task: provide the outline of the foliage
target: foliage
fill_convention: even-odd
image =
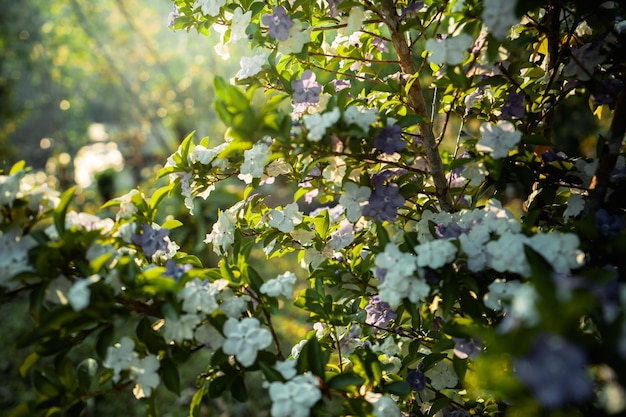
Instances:
[[[72,189],[61,194],[29,182],[28,170],[20,163],[1,179],[3,261],[0,278],[6,300],[27,292],[34,326],[16,342],[31,351],[19,370],[32,381],[37,397],[15,408],[11,415],[81,415],[91,398],[131,391],[156,416],[156,390],[181,391],[180,365],[191,362],[199,369],[189,415],[200,416],[208,399],[226,397],[245,403],[260,376],[272,402],[265,405],[273,416],[373,415],[377,416],[562,415],[602,415],[623,412],[626,351],[624,260],[626,254],[623,139],[626,131],[623,54],[623,8],[618,3],[459,1],[292,1],[273,5],[258,1],[175,0],[174,28],[220,33],[219,53],[248,47],[232,83],[215,77],[215,111],[229,128],[221,145],[214,146],[190,133],[158,174],[170,182],[150,196],[137,189],[104,205],[103,210],[117,209],[114,219],[71,211]],[[216,184],[237,179],[246,184],[241,200],[221,212],[203,241],[220,259],[217,265],[204,264],[199,254],[183,252],[172,237],[182,221],[159,214],[170,195],[180,195],[191,214],[200,198],[210,200]],[[562,153],[553,123],[559,107],[585,101],[604,127],[593,152]],[[278,339],[275,319],[286,302],[307,314],[311,326],[306,338],[292,347]],[[289,271],[270,277],[252,264],[252,252],[261,248],[268,262],[295,253],[306,278]],[[199,352],[210,352],[208,363],[194,363]]]

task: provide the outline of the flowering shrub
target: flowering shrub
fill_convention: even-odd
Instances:
[[[216,77],[216,112],[229,128],[222,144],[210,148],[208,138],[186,137],[159,173],[170,182],[149,197],[136,190],[105,205],[119,210],[114,219],[69,211],[73,190],[61,194],[29,182],[27,169],[19,164],[0,179],[2,265],[0,282],[5,300],[27,291],[34,327],[17,342],[34,348],[20,369],[32,379],[37,397],[13,411],[13,415],[79,415],[90,398],[132,389],[137,398],[146,397],[150,416],[156,414],[154,391],[164,388],[180,394],[179,364],[193,360],[197,350],[211,351],[210,363],[201,363],[189,415],[198,416],[204,399],[230,394],[235,401],[247,401],[247,375],[261,373],[274,416],[341,415],[385,416],[554,415],[600,415],[623,412],[626,369],[625,200],[624,24],[618,17],[626,12],[617,2],[551,1],[541,2],[457,1],[297,1],[274,4],[257,1],[175,0],[174,28],[210,33],[212,27],[221,34],[220,52],[234,42],[244,50],[240,70],[230,82]],[[203,242],[221,259],[217,265],[204,265],[196,255],[182,252],[169,231],[184,225],[172,217],[159,221],[161,204],[168,194],[179,193],[191,211],[197,198],[209,199],[218,183],[236,177],[245,189],[241,201],[221,212]],[[595,151],[567,156],[553,124],[560,108],[581,97],[602,122]],[[272,319],[285,301],[306,312],[311,324],[307,338],[294,346],[282,346]],[[295,252],[301,269],[267,277],[251,265],[252,248],[260,248],[268,261]],[[273,183],[284,191],[280,199],[270,198]]]

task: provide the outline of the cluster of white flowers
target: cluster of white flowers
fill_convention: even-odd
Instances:
[[[503,208],[497,200],[490,200],[486,207],[482,209],[469,210],[451,214],[425,212],[418,226],[418,234],[420,241],[424,242],[435,239],[430,232],[429,223],[432,222],[444,229],[457,230],[452,236],[445,236],[444,240],[458,239],[460,246],[459,255],[463,254],[469,270],[475,272],[488,268],[501,272],[512,272],[528,278],[531,270],[523,248],[528,246],[540,254],[558,273],[567,273],[583,265],[585,261],[585,255],[579,248],[580,242],[576,234],[554,232],[548,233],[538,233],[530,237],[521,233],[521,226],[510,211]],[[451,261],[440,263],[445,254],[442,252],[435,257],[434,265],[442,265]],[[451,257],[452,247],[449,248],[446,256]],[[425,263],[418,266],[434,266]]]
[[[103,366],[114,370],[113,382],[117,383],[120,379],[122,371],[129,371],[129,376],[131,380],[135,381],[137,385],[133,391],[137,398],[143,398],[151,395],[152,390],[158,386],[160,382],[160,378],[157,372],[160,366],[158,357],[154,355],[150,354],[140,358],[134,349],[135,345],[133,340],[128,337],[123,337],[120,342],[108,348],[106,357],[103,362]]]
[[[212,227],[211,233],[207,234],[203,243],[212,243],[214,252],[219,256],[225,255],[234,242],[234,235],[236,224],[236,219],[238,211],[242,207],[242,203],[240,202],[220,214],[216,223]]]
[[[303,122],[307,130],[307,139],[314,142],[319,142],[325,134],[327,129],[333,126],[339,119],[341,115],[339,108],[335,107],[331,111],[323,113],[317,113],[304,115]]]
[[[396,402],[390,397],[379,393],[371,392],[367,392],[364,399],[372,405],[374,414],[377,417],[398,417],[402,415],[398,406]]]
[[[489,291],[485,296],[483,301],[485,306],[496,311],[504,311],[505,317],[499,326],[499,330],[505,332],[521,325],[530,326],[537,324],[539,320],[539,315],[536,308],[536,304],[539,297],[535,289],[532,285],[516,281],[496,280],[489,285]]]
[[[293,295],[293,287],[297,279],[296,275],[293,273],[288,271],[284,273],[279,275],[275,278],[269,280],[261,285],[260,289],[261,293],[265,294],[271,297],[277,297],[281,295],[287,298],[291,298]]]
[[[384,277],[378,287],[380,300],[388,303],[392,309],[398,306],[403,298],[408,298],[411,302],[416,303],[424,300],[430,292],[430,288],[424,279],[416,277],[415,273],[422,275],[421,271],[417,268],[416,257],[408,253],[401,252],[396,245],[390,243],[385,247],[385,251],[375,256],[375,265],[384,270]]]
[[[261,178],[263,175],[265,166],[267,165],[269,158],[269,147],[266,143],[260,142],[254,145],[251,149],[244,151],[244,162],[240,168],[240,173],[237,177],[242,180],[247,184],[250,184],[254,178]]]
[[[319,389],[317,380],[312,374],[308,373],[300,375],[295,375],[293,367],[288,363],[284,366],[277,364],[276,367],[287,380],[286,382],[275,381],[269,384],[269,393],[272,401],[271,414],[274,417],[306,417],[310,415],[310,409],[321,399],[322,395]],[[291,375],[291,379],[286,377]]]
[[[234,77],[239,80],[251,77],[257,74],[262,70],[262,66],[268,62],[268,58],[271,51],[267,49],[263,48],[255,48],[253,57],[249,57],[243,56],[240,60],[240,69]]]

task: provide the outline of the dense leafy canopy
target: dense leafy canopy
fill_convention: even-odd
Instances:
[[[37,397],[13,410],[13,415],[80,415],[93,399],[132,391],[155,416],[158,390],[182,391],[180,366],[191,361],[198,371],[189,414],[199,416],[210,399],[225,397],[241,402],[248,401],[252,378],[260,378],[271,402],[262,403],[273,417],[318,415],[432,416],[509,415],[599,415],[623,412],[626,356],[625,217],[626,175],[623,142],[626,126],[624,83],[625,10],[619,2],[458,0],[454,1],[335,0],[278,2],[210,0],[175,0],[172,28],[221,37],[215,52],[227,59],[234,50],[241,52],[240,68],[231,80],[215,77],[215,112],[229,129],[218,146],[190,132],[158,173],[166,183],[150,196],[138,189],[105,204],[101,217],[71,210],[73,189],[61,194],[35,183],[22,163],[0,178],[2,264],[0,282],[5,300],[27,292],[34,326],[16,342],[33,350],[19,370],[32,381]],[[179,195],[191,214],[222,185],[236,181],[245,187],[240,200],[220,213],[202,242],[175,241],[175,229],[188,227],[174,216],[161,214],[167,201]],[[308,335],[294,346],[285,346],[275,322],[287,303],[306,313]],[[557,122],[582,106],[598,120],[593,142]],[[260,249],[267,264],[291,254],[297,257],[296,269],[268,276],[253,258]],[[200,352],[211,352],[207,362],[195,363]],[[201,253],[184,252],[182,248],[201,247]],[[209,249],[220,261],[206,262]]]

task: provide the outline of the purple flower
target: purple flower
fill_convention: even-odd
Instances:
[[[404,19],[407,17],[411,17],[416,15],[424,6],[424,1],[415,1],[417,2],[413,2],[403,9],[401,14],[400,19]]]
[[[471,358],[475,358],[482,350],[482,343],[477,339],[472,339],[470,340],[462,338],[457,338],[453,337],[452,339],[455,343],[454,351],[453,351],[456,356],[461,359]]]
[[[458,238],[462,234],[466,233],[468,231],[457,224],[454,223],[447,226],[445,226],[442,224],[437,224],[435,227],[435,233],[438,239],[451,239]]]
[[[622,86],[622,82],[617,79],[608,79],[603,81],[602,81],[597,89],[598,91],[592,94],[591,97],[594,107],[597,107],[606,104],[613,104]]]
[[[404,205],[405,200],[399,192],[399,188],[396,184],[392,183],[387,185],[379,185],[371,196],[367,203],[362,210],[362,214],[376,219],[380,221],[393,221],[396,219],[398,209]]]
[[[309,70],[305,70],[302,75],[301,79],[292,81],[291,85],[294,91],[293,96],[294,103],[299,104],[311,104],[318,103],[322,88],[320,84],[315,81],[316,78],[314,73]]]
[[[329,8],[329,16],[331,17],[335,17],[339,14],[337,9],[338,5],[343,1],[341,0],[328,0]]]
[[[563,161],[567,159],[567,155],[566,154],[562,152],[558,152],[558,153],[551,149],[547,150],[549,151],[544,152],[541,156],[543,162],[545,163],[549,163],[559,161]]]
[[[187,264],[177,265],[176,261],[172,259],[168,259],[165,263],[166,270],[164,273],[164,275],[172,277],[174,280],[179,281],[183,274],[190,270],[193,266],[191,264]]]
[[[181,16],[181,15],[176,5],[173,5],[173,11],[171,12],[170,13],[168,17],[169,22],[168,23],[168,27],[170,28],[174,27],[176,19]]]
[[[600,234],[606,237],[612,237],[617,236],[621,233],[625,226],[625,222],[623,216],[611,214],[604,209],[599,209],[595,215],[595,225],[596,229],[600,232]]]
[[[274,8],[274,9],[272,14],[266,14],[262,16],[262,23],[269,27],[269,37],[280,41],[285,41],[289,36],[289,32],[294,23],[294,21],[287,15],[285,9],[281,6]]]
[[[330,82],[334,85],[335,91],[336,92],[338,92],[344,89],[352,87],[351,86],[350,81],[337,79]]]
[[[404,150],[406,147],[406,142],[401,138],[402,130],[400,126],[394,124],[385,126],[382,131],[378,134],[374,140],[374,147],[389,155]]]
[[[165,239],[169,234],[169,229],[163,228],[156,230],[147,224],[142,225],[143,234],[134,234],[131,238],[132,243],[141,247],[145,255],[150,258],[159,250],[167,251],[168,247],[168,243]]]
[[[593,384],[586,371],[586,361],[583,351],[577,346],[556,335],[542,334],[536,338],[530,351],[526,356],[514,360],[515,373],[522,383],[527,386],[540,404],[551,409],[557,409],[571,402],[582,402],[588,400],[593,395]]]
[[[423,366],[422,362],[418,368],[418,369],[412,371],[407,374],[406,381],[412,390],[417,391],[421,391],[425,388],[426,384],[426,378],[422,370]]]
[[[397,319],[397,313],[391,309],[388,303],[380,300],[378,295],[373,295],[370,299],[365,308],[367,315],[365,321],[368,324],[373,326],[378,329],[387,329],[391,321]]]
[[[374,37],[372,41],[372,45],[376,47],[380,52],[388,52],[389,50],[387,43],[383,38],[379,37]]]
[[[525,96],[523,92],[519,92],[511,91],[503,104],[501,111],[502,113],[502,119],[521,119],[525,114],[525,106],[524,104]]]

